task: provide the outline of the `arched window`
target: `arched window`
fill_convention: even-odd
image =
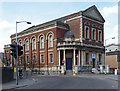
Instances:
[[[30,41],[26,40],[25,49],[27,51],[29,51],[29,42]]]
[[[95,40],[96,38],[96,33],[95,29],[93,29],[92,34],[92,39]]]
[[[89,38],[89,29],[90,28],[86,27],[85,32],[85,37],[88,38]]]
[[[43,49],[44,47],[44,39],[45,38],[41,37],[40,42],[40,48]]]
[[[33,64],[36,64],[37,63],[36,56],[37,55],[33,54]]]
[[[100,30],[98,36],[99,41],[102,41],[102,32]]]
[[[53,47],[53,36],[51,34],[49,37],[49,47]]]
[[[30,62],[29,61],[29,57],[30,56],[26,55],[26,63],[29,64]]]
[[[19,62],[21,66],[23,63],[23,59],[22,61],[23,57],[21,55],[19,58]]]
[[[33,39],[33,45],[32,43],[33,47],[32,46],[33,50],[36,50],[36,41],[37,40]]]
[[[19,41],[19,45],[23,46],[22,45],[22,41]]]

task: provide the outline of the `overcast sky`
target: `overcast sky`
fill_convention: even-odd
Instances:
[[[83,10],[84,10],[93,5],[97,5],[96,6],[104,18],[106,22],[105,21],[104,30],[105,31],[104,38],[106,39],[112,37],[116,37],[116,39],[115,40],[111,40],[107,41],[107,44],[116,43],[118,43],[118,2],[1,2],[0,5],[0,52],[3,52],[4,50],[4,45],[10,44],[11,42],[10,35],[14,33],[15,33],[16,30],[14,29],[16,28],[15,23],[17,21],[29,21],[33,23],[30,25],[25,24],[27,23],[22,23],[18,24],[18,32],[19,32],[25,29],[34,25],[37,25],[42,23],[45,22],[70,14]]]

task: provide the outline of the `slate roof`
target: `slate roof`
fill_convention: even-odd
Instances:
[[[70,30],[68,30],[64,33],[63,38],[75,38],[74,33]]]

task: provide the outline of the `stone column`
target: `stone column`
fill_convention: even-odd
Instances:
[[[74,67],[76,65],[76,61],[75,54],[75,48],[73,52],[74,62]]]
[[[89,52],[89,65],[93,65],[91,64],[92,62],[92,54],[93,53]]]
[[[59,59],[59,67],[60,65],[60,50],[58,50],[58,54],[59,58],[58,61]]]
[[[80,50],[78,50],[78,54],[79,60],[79,67],[81,63],[80,60],[81,62],[80,57]]]
[[[63,55],[64,65],[66,65],[66,61],[65,58],[66,60],[65,55],[65,48],[63,51]]]
[[[85,52],[81,51],[81,64],[83,67],[84,63],[84,53]]]

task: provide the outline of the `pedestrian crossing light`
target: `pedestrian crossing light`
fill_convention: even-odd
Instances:
[[[10,50],[12,51],[11,55],[15,58],[17,58],[17,51],[16,50],[17,46],[16,48],[17,45],[15,41],[14,43],[10,44],[11,49]]]
[[[19,45],[18,46],[18,56],[21,56],[23,53],[23,47]]]

